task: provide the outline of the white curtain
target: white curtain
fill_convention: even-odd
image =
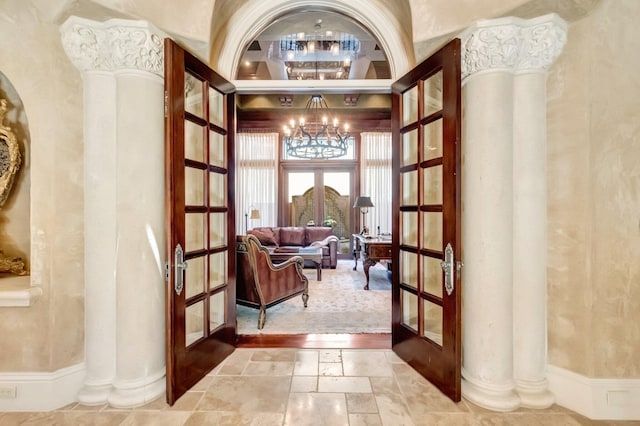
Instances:
[[[235,206],[236,210],[236,232],[241,235],[246,233],[246,227],[250,229],[261,226],[276,226],[277,202],[277,191],[278,187],[277,176],[278,142],[278,133],[238,133],[236,140],[236,154],[235,158],[236,176]],[[260,219],[250,219],[252,209],[259,210]]]
[[[379,229],[381,233],[391,233],[392,228],[392,140],[390,132],[367,132],[361,134],[361,195],[369,195],[374,206],[364,217],[371,234],[377,234]]]

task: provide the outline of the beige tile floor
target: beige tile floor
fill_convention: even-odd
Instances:
[[[543,410],[522,409],[509,413],[497,413],[482,409],[464,400],[459,403],[452,402],[389,350],[370,350],[237,349],[231,356],[176,402],[173,407],[169,407],[162,398],[139,408],[124,410],[105,406],[91,407],[74,404],[48,413],[0,413],[0,425],[257,425],[352,425],[587,425],[598,424],[607,425],[630,424],[632,422],[594,422],[559,406]]]

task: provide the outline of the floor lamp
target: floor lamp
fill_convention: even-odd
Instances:
[[[363,228],[360,234],[369,234],[368,230],[365,224],[365,216],[368,212],[370,207],[374,207],[370,197],[368,196],[358,196],[352,208],[360,208],[362,215],[362,224]]]
[[[259,209],[251,208],[249,213],[245,213],[245,235],[247,231],[248,233],[248,218],[252,219],[259,219],[261,218]]]

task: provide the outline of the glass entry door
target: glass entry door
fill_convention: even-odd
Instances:
[[[285,171],[286,197],[283,215],[287,220],[285,226],[331,226],[334,230],[334,234],[342,239],[348,239],[352,232],[353,216],[353,210],[351,206],[353,202],[353,170],[327,170],[317,169],[312,171],[290,170]]]
[[[288,190],[287,197],[288,213],[288,226],[304,226],[315,225],[316,215],[317,194],[315,190],[315,174],[312,172],[290,172],[287,176]]]

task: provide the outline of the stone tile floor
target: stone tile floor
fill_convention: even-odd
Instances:
[[[86,406],[72,404],[55,411],[43,413],[0,413],[0,425],[257,425],[351,425],[590,425],[595,424],[612,425],[630,424],[634,422],[620,422],[592,421],[559,406],[543,410],[520,409],[509,413],[495,413],[476,406],[464,400],[455,404],[389,350],[303,349],[240,349],[236,350],[231,356],[170,407],[161,398],[144,406],[132,409],[117,409],[106,406]]]

